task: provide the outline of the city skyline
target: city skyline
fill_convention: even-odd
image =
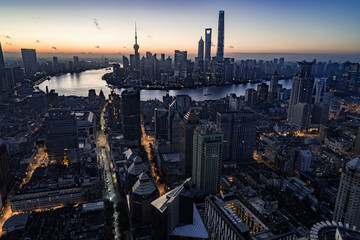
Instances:
[[[360,34],[356,23],[360,20],[356,12],[357,7],[360,3],[350,1],[346,2],[320,1],[313,3],[309,1],[296,2],[278,1],[267,2],[262,0],[249,3],[245,1],[225,1],[218,3],[207,4],[203,1],[198,1],[190,5],[178,2],[151,1],[115,2],[110,0],[100,3],[94,1],[60,2],[39,0],[31,3],[22,0],[17,2],[3,1],[0,17],[1,27],[0,39],[4,52],[19,52],[21,48],[35,48],[40,53],[50,52],[57,53],[79,53],[83,52],[102,53],[115,53],[128,54],[132,53],[135,20],[138,27],[138,40],[140,47],[139,51],[142,55],[147,51],[172,54],[175,49],[185,50],[192,54],[196,53],[198,39],[204,37],[204,28],[212,28],[214,37],[218,32],[218,10],[225,10],[225,32],[224,51],[225,55],[236,53],[320,53],[347,54],[360,54]],[[212,54],[216,53],[217,38],[213,37],[212,42]]]

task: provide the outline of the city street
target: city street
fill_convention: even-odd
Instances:
[[[38,149],[37,153],[33,154],[33,155],[27,168],[27,174],[23,181],[19,186],[19,189],[25,184],[29,182],[35,169],[41,165],[43,163],[45,163],[47,157],[43,147],[42,147]],[[18,213],[13,213],[10,206],[11,199],[13,195],[14,191],[14,189],[13,189],[9,192],[7,201],[5,205],[5,206],[0,215],[0,238],[2,235],[2,228],[4,224],[9,218]]]
[[[115,210],[115,204],[121,201],[121,196],[118,188],[117,187],[117,180],[115,175],[115,171],[112,170],[111,165],[112,167],[110,148],[105,134],[106,126],[104,115],[106,107],[105,106],[101,114],[100,123],[101,129],[98,133],[97,146],[97,153],[98,161],[100,166],[103,170],[103,177],[105,184],[104,198],[108,199],[114,203],[114,217],[115,235],[115,239],[119,239],[120,235],[117,221],[118,214]]]
[[[159,176],[156,173],[154,164],[151,161],[151,150],[149,146],[150,142],[154,147],[155,138],[151,136],[147,135],[145,129],[144,124],[141,124],[142,137],[141,138],[141,143],[144,147],[147,153],[150,166],[151,166],[151,171],[153,176],[155,180],[160,193],[160,196],[164,194],[165,192],[165,184],[161,184],[158,180],[159,180]],[[141,117],[141,121],[142,123],[142,119]]]

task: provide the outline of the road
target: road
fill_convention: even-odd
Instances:
[[[23,185],[29,182],[35,169],[45,162],[47,158],[47,156],[45,152],[43,147],[40,147],[36,153],[32,155],[32,157],[26,171],[27,173],[26,177],[24,178],[22,183],[19,185],[19,189],[21,189]],[[2,236],[3,232],[2,233],[2,228],[4,224],[8,219],[14,215],[18,214],[17,213],[13,213],[10,206],[11,200],[12,197],[14,193],[14,189],[13,189],[9,192],[7,201],[5,205],[5,206],[1,212],[0,217],[0,237]]]
[[[120,239],[120,234],[118,224],[116,220],[118,216],[115,206],[121,200],[121,196],[119,191],[116,177],[114,168],[113,168],[111,159],[110,148],[105,134],[106,126],[104,116],[106,105],[101,113],[100,122],[101,129],[98,133],[97,144],[97,153],[98,161],[100,166],[103,171],[103,177],[105,184],[104,198],[108,199],[114,203],[114,215],[115,239]]]
[[[157,175],[155,169],[156,171],[155,165],[150,161],[151,159],[151,150],[149,146],[150,142],[154,147],[155,138],[151,136],[146,134],[145,128],[144,124],[141,124],[142,136],[141,141],[142,141],[141,143],[144,147],[147,153],[148,157],[149,163],[151,167],[152,174],[156,182],[157,186],[159,190],[160,196],[161,196],[166,193],[165,190],[165,184],[162,184],[158,181],[160,177]],[[142,120],[141,118],[141,122],[143,122]]]

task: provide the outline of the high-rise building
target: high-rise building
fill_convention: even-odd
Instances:
[[[59,68],[58,57],[54,56],[53,59],[53,68],[54,72],[60,71],[59,70]]]
[[[208,72],[209,65],[211,60],[211,49],[212,41],[211,43],[212,28],[206,28],[205,31],[205,57],[204,72]]]
[[[22,59],[24,66],[26,75],[27,74],[31,74],[35,73],[38,69],[38,64],[36,54],[36,50],[34,49],[21,49]]]
[[[192,175],[193,152],[193,143],[194,131],[197,126],[199,126],[199,119],[194,109],[190,109],[185,115],[180,124],[180,160],[182,167],[183,174],[187,177],[191,177]]]
[[[310,171],[311,162],[312,160],[312,155],[310,151],[311,150],[305,150],[293,149],[291,152],[291,168],[294,170],[303,171],[301,172],[306,172]]]
[[[8,189],[10,187],[11,179],[10,162],[10,161],[6,146],[5,144],[1,144],[0,147],[0,182],[5,184]]]
[[[265,83],[260,83],[259,85],[258,83],[257,90],[257,101],[260,103],[266,101],[268,97],[268,91],[269,85],[268,85]]]
[[[138,146],[141,142],[141,134],[140,111],[140,90],[132,88],[129,88],[124,90],[121,94],[122,98],[122,119],[123,127],[124,139],[131,141],[136,140]]]
[[[71,161],[76,161],[78,158],[78,148],[77,127],[76,118],[74,114],[67,110],[57,109],[49,110],[45,118],[44,125],[47,133],[46,142],[46,150],[48,154],[49,162],[54,164],[56,163],[61,164],[66,158]]]
[[[345,171],[342,172],[341,177],[340,183],[338,189],[333,217],[334,221],[343,223],[355,226],[360,226],[360,158],[357,157],[346,164]]]
[[[217,61],[222,61],[224,56],[224,11],[222,10],[219,11],[218,29],[218,35],[217,52]]]
[[[192,179],[197,189],[206,195],[211,194],[215,194],[219,192],[220,188],[220,180],[222,165],[223,138],[223,134],[219,128],[217,128],[215,124],[208,123],[197,127],[194,132],[193,147],[193,156]]]
[[[314,78],[311,74],[312,62],[307,62],[298,62],[298,71],[296,75],[292,81],[292,86],[289,105],[288,112],[288,120],[290,124],[293,124],[295,119],[295,105],[299,103],[304,103],[311,104],[312,96],[312,91],[314,83]],[[310,116],[305,117],[311,117]]]
[[[193,239],[201,240],[210,239],[199,213],[199,212],[194,202],[191,190],[191,179],[189,178],[179,186],[155,200],[151,203],[153,208],[152,225],[153,239],[160,240],[178,240]]]
[[[250,106],[254,106],[257,102],[257,91],[255,89],[251,88],[247,89],[246,88],[245,95],[245,103]]]
[[[272,77],[270,81],[269,98],[270,101],[277,100],[278,96],[278,85],[279,87],[278,80],[278,74],[276,71],[275,73]]]
[[[75,70],[76,72],[80,66],[79,63],[79,57],[77,56],[73,56],[73,66]]]
[[[4,68],[5,66],[5,64],[2,50],[1,46],[1,42],[0,44],[0,69]]]
[[[291,124],[300,130],[305,130],[309,128],[310,123],[311,105],[307,103],[297,103],[293,108],[293,112]]]
[[[174,76],[179,77],[186,78],[187,76],[187,51],[183,51],[175,50],[174,57]]]
[[[218,112],[216,122],[217,126],[222,130],[224,136],[223,151],[223,163],[229,162],[238,164],[251,162],[255,146],[255,136],[256,120],[254,115],[252,112],[245,110],[241,110],[237,112]]]
[[[155,128],[156,139],[168,139],[168,113],[167,109],[163,108],[155,108],[154,110]]]
[[[109,116],[108,125],[110,128],[112,132],[117,132],[122,130],[122,126],[121,109],[122,102],[120,97],[112,88],[110,95],[109,94],[108,106],[108,112]]]
[[[199,61],[203,61],[204,59],[204,42],[202,38],[202,36],[198,43],[198,51],[197,60]]]

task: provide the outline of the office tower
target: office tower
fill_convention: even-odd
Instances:
[[[130,65],[129,60],[124,54],[122,58],[123,63],[123,67],[126,73],[130,72],[129,71]]]
[[[0,91],[2,92],[9,93],[12,89],[13,91],[14,82],[13,73],[11,68],[4,68],[0,69]]]
[[[79,57],[77,56],[73,56],[73,67],[75,71],[78,71],[78,68],[80,68],[79,61]]]
[[[240,107],[240,99],[235,95],[237,94],[232,93],[231,95],[230,93],[229,100],[229,110],[232,111],[238,111]]]
[[[53,59],[53,68],[54,72],[55,72],[59,71],[58,61],[58,57],[54,56]]]
[[[0,147],[0,208],[4,203],[5,205],[7,195],[11,185],[12,177],[10,167],[10,161],[6,146],[5,144],[1,144]]]
[[[22,59],[26,74],[31,74],[35,73],[38,69],[38,66],[36,54],[36,50],[34,49],[21,49]]]
[[[193,156],[192,179],[197,189],[198,189],[205,195],[218,193],[220,188],[220,178],[222,165],[223,145],[223,134],[219,128],[217,128],[215,124],[208,123],[201,126],[196,127],[194,131],[193,148]]]
[[[277,100],[278,96],[278,85],[279,87],[278,80],[278,74],[276,71],[275,73],[272,77],[270,81],[269,98],[270,101]]]
[[[174,59],[174,76],[186,78],[187,76],[187,51],[183,51],[175,50]]]
[[[192,175],[193,152],[193,143],[194,131],[197,126],[199,126],[199,119],[194,109],[190,109],[185,115],[180,124],[180,160],[182,168],[183,173],[185,177],[191,177]]]
[[[324,98],[326,95],[326,82],[327,78],[316,78],[314,81],[314,83],[312,93],[312,104],[321,103],[319,102],[324,102],[325,99]]]
[[[133,225],[137,226],[152,223],[152,216],[151,212],[152,208],[151,202],[158,198],[160,196],[159,191],[153,179],[149,177],[147,173],[144,172],[139,175],[138,179],[132,187],[132,190],[130,196],[130,209],[132,220]]]
[[[0,147],[0,182],[5,184],[6,188],[9,189],[12,177],[11,175],[10,166],[10,159],[8,154],[7,149],[5,144],[1,144]]]
[[[48,92],[48,88],[46,85],[46,100],[47,108],[59,108],[59,101],[58,92],[57,94],[53,88],[50,92]]]
[[[245,95],[245,103],[250,106],[255,106],[257,102],[257,91],[255,89],[251,88],[247,89],[246,88]]]
[[[119,95],[115,93],[114,89],[112,89],[110,94],[108,104],[109,124],[108,124],[112,132],[117,132],[122,130],[121,107],[122,103]]]
[[[153,207],[153,218],[152,225],[153,239],[160,240],[167,240],[194,239],[201,240],[210,239],[199,213],[199,212],[194,202],[191,190],[191,179],[189,178],[179,186],[155,200],[151,203]]]
[[[337,222],[341,222],[345,224],[360,226],[360,158],[357,157],[346,164],[345,171],[342,172],[341,177],[340,183],[338,189],[333,217],[333,220]]]
[[[50,163],[55,164],[61,164],[67,159],[71,161],[76,161],[78,158],[78,145],[77,130],[76,119],[74,114],[67,110],[57,109],[53,109],[48,111],[47,115],[45,116],[44,125],[47,133],[46,140],[46,149]]]
[[[127,88],[121,93],[122,99],[122,123],[124,131],[124,139],[131,141],[135,140],[137,141],[136,145],[140,145],[141,141],[141,134],[140,111],[140,90],[132,88]]]
[[[312,96],[312,91],[314,83],[314,78],[311,74],[312,62],[298,62],[298,71],[296,75],[293,79],[288,111],[288,122],[293,125],[295,118],[295,105],[299,103],[304,103],[311,104]]]
[[[209,65],[211,60],[211,38],[212,30],[211,28],[207,28],[206,30],[205,28],[205,57],[204,72],[208,72]]]
[[[5,64],[2,50],[1,46],[1,42],[0,44],[0,69],[4,68],[5,66]]]
[[[293,111],[292,120],[291,124],[296,127],[300,130],[305,130],[309,127],[310,121],[311,105],[307,103],[298,103],[293,107]]]
[[[238,164],[251,162],[255,146],[255,141],[256,119],[254,115],[251,111],[243,110],[233,112],[218,112],[217,115],[216,124],[221,130],[223,134],[224,141],[223,146],[223,163],[229,162]]]
[[[268,85],[265,83],[260,83],[262,84],[258,84],[257,89],[257,100],[259,103],[264,102],[267,100],[268,96],[268,91],[269,85]]]
[[[140,55],[138,51],[139,50],[139,46],[137,42],[137,33],[136,22],[135,24],[135,43],[133,47],[134,49],[134,69],[139,70],[140,68]]]
[[[224,56],[224,12],[225,11],[221,10],[219,12],[218,30],[218,37],[217,54],[217,61],[222,61]]]
[[[198,43],[198,51],[197,60],[199,61],[203,61],[204,59],[204,42],[202,38],[202,36]]]
[[[154,110],[155,128],[156,139],[168,139],[168,111],[164,108],[155,108]]]
[[[305,150],[293,149],[291,152],[291,168],[296,171],[309,172],[310,170],[311,163],[312,159],[312,155],[310,151],[309,150]]]

